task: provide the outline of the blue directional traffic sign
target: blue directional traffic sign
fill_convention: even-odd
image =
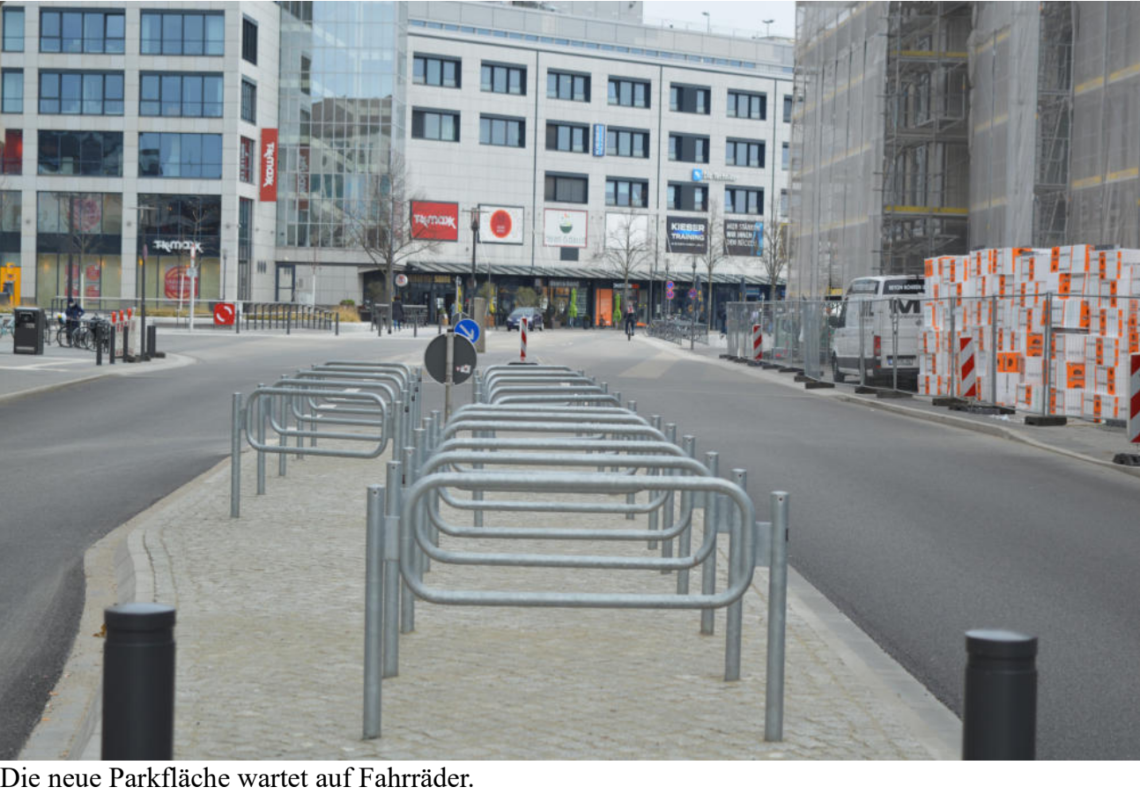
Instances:
[[[455,324],[454,332],[468,339],[473,344],[477,342],[481,334],[480,328],[474,320],[468,319],[464,319]]]

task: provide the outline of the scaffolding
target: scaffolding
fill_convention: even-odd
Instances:
[[[925,258],[942,253],[965,252],[969,187],[967,41],[971,26],[971,4],[959,2],[891,2],[889,17],[884,113],[883,181],[880,270],[885,273],[914,273],[920,269]]]

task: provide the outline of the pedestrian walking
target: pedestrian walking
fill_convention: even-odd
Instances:
[[[394,327],[398,331],[402,329],[402,324],[404,320],[404,308],[400,296],[396,296],[393,301],[391,310]]]

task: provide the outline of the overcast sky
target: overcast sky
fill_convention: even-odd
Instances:
[[[774,20],[770,27],[771,35],[794,37],[795,29],[795,3],[789,0],[775,1],[738,0],[734,2],[722,1],[697,3],[690,0],[645,0],[644,5],[644,16],[648,22],[651,18],[677,20],[689,23],[697,29],[702,29],[710,22],[701,12],[709,11],[713,28],[738,28],[752,30],[764,33],[767,29],[762,20]]]

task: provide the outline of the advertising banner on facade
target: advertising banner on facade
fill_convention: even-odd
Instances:
[[[625,250],[644,247],[647,243],[649,238],[649,216],[644,214],[611,213],[606,213],[606,235],[605,248],[612,250]]]
[[[261,132],[261,179],[260,200],[264,202],[276,202],[277,198],[278,155],[278,129],[263,128]]]
[[[707,222],[705,218],[667,216],[667,250],[672,253],[703,254],[707,252],[708,244],[708,233]]]
[[[459,207],[458,203],[419,201],[411,201],[412,239],[458,241],[458,223]]]
[[[728,255],[751,256],[761,256],[763,251],[763,220],[726,220],[724,224],[724,232],[725,250]]]
[[[551,247],[586,248],[588,239],[588,216],[586,212],[577,210],[557,209],[544,209],[544,246]]]
[[[480,243],[502,244],[523,245],[524,215],[524,207],[508,207],[479,205],[480,223]]]

